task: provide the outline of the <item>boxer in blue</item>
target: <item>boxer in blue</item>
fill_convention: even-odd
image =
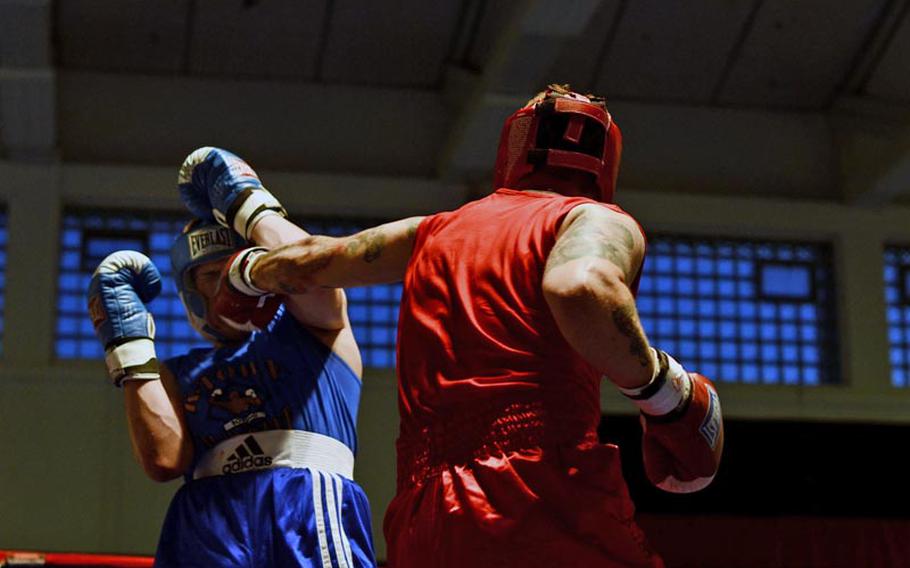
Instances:
[[[124,391],[130,435],[136,457],[150,478],[163,482],[183,475],[185,482],[173,498],[164,523],[156,555],[156,566],[249,566],[358,567],[375,565],[368,502],[362,489],[352,480],[362,365],[347,315],[344,292],[329,289],[280,297],[230,286],[229,270],[246,265],[236,254],[256,256],[266,248],[248,248],[250,243],[269,248],[304,238],[308,234],[287,220],[283,209],[245,162],[227,151],[206,147],[193,152],[182,165],[178,182],[183,201],[197,218],[176,238],[171,255],[177,288],[193,327],[214,344],[158,364],[154,349],[154,323],[145,305],[161,291],[160,275],[150,259],[135,251],[120,251],[105,258],[93,275],[89,290],[89,310],[99,338],[105,346],[108,375]]]

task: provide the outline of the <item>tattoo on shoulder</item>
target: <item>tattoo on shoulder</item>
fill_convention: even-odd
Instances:
[[[629,338],[630,344],[630,348],[629,352],[637,358],[642,367],[648,367],[651,362],[649,345],[640,326],[634,304],[626,304],[618,307],[613,310],[612,315],[613,320],[618,330],[625,336]]]
[[[625,225],[618,223],[606,225],[593,217],[583,213],[574,221],[572,225],[560,238],[551,251],[547,261],[546,270],[551,269],[576,259],[586,257],[594,257],[607,259],[622,269],[628,278],[632,276],[632,255],[635,245],[634,235]]]

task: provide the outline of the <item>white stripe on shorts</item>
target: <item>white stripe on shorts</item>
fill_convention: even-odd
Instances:
[[[338,507],[338,514],[340,522],[340,533],[345,556],[350,566],[354,566],[349,540],[344,529],[343,522],[343,510],[344,490],[343,479],[338,474],[331,474],[331,476],[336,485],[336,492]]]
[[[334,550],[340,568],[350,568],[342,545],[339,525],[337,497],[335,492],[334,479],[332,475],[328,473],[325,481],[326,493],[326,509],[329,519],[329,523]]]
[[[320,471],[310,470],[312,481],[313,503],[316,527],[323,568],[333,568],[326,532],[325,520],[323,509],[322,486],[322,479]]]

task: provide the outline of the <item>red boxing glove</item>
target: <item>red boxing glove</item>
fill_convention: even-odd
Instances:
[[[667,354],[658,350],[659,372],[653,381],[640,389],[622,389],[625,394],[634,400],[641,410],[641,421],[643,428],[643,453],[645,472],[651,482],[659,488],[672,493],[690,493],[702,489],[711,483],[719,467],[724,441],[722,416],[719,398],[711,381],[700,374],[686,372],[680,364]]]
[[[237,330],[250,332],[261,330],[271,322],[282,302],[279,297],[253,286],[249,279],[249,271],[255,259],[268,251],[262,247],[251,247],[237,252],[229,260],[223,268],[218,288],[212,303],[215,314],[228,325]]]

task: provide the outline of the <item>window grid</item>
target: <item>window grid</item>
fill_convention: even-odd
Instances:
[[[710,239],[667,235],[654,237],[650,243],[638,298],[638,308],[644,329],[652,342],[675,356],[688,368],[721,382],[752,384],[816,385],[839,382],[834,300],[830,247],[822,244],[726,239]],[[762,290],[767,267],[809,271],[801,284],[773,281],[773,289]]]
[[[903,388],[910,386],[910,286],[910,246],[889,245],[885,247],[884,255],[885,259],[884,274],[886,303],[891,370],[891,382],[894,387]]]
[[[69,210],[64,214],[58,282],[58,296],[55,350],[58,359],[103,359],[103,348],[97,340],[86,310],[86,292],[93,270],[106,255],[122,248],[139,249],[151,258],[162,274],[162,294],[148,305],[156,321],[156,350],[161,359],[181,354],[193,347],[202,347],[210,345],[198,335],[188,322],[173,281],[169,253],[173,240],[186,223],[186,216],[174,213],[150,213],[117,211],[103,212]],[[349,314],[365,365],[371,367],[394,367],[398,311],[402,286],[394,284],[347,289]],[[319,234],[342,235],[351,234],[372,223],[327,219],[309,219],[301,223],[308,231]],[[0,236],[5,243],[6,232],[4,223]],[[0,271],[0,286],[4,282]]]

